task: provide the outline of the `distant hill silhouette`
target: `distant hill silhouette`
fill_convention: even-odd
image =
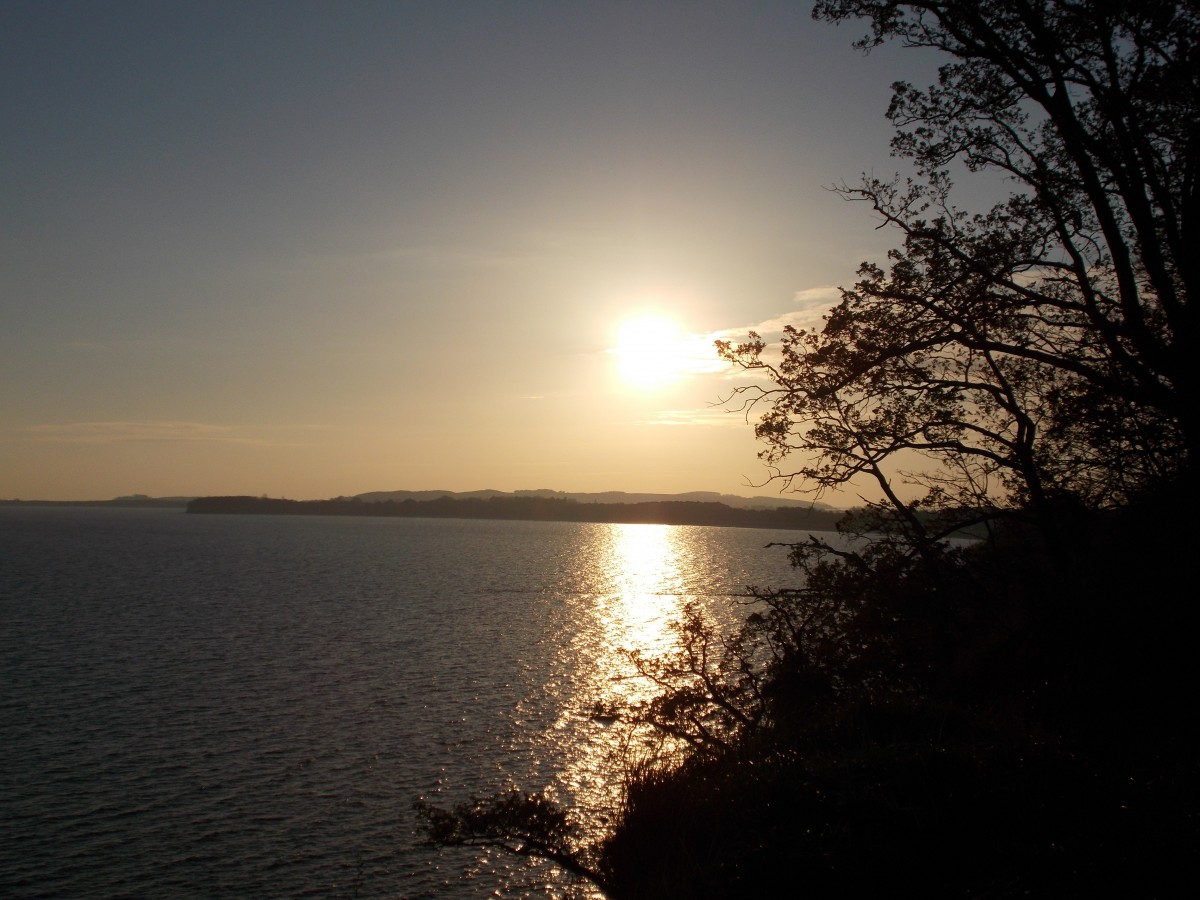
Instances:
[[[550,489],[519,490],[511,492],[484,490],[460,492],[445,490],[402,491],[378,491],[359,494],[354,498],[369,503],[412,500],[425,501],[446,497],[454,499],[490,499],[494,497],[529,497],[547,499],[569,500],[581,503],[622,504],[673,502],[719,503],[729,507],[743,509],[774,509],[784,507],[826,511],[834,509],[828,505],[808,500],[770,496],[749,497],[701,491],[671,494],[657,493],[635,493],[612,491],[590,493],[580,492],[566,492]]]
[[[444,518],[720,526],[818,530],[832,530],[845,512],[804,507],[736,508],[723,503],[673,500],[617,503],[583,502],[566,498],[479,492],[474,495],[433,494],[429,499],[406,498],[369,501],[354,497],[309,501],[247,496],[195,498],[186,508],[193,514],[321,515],[423,518]]]
[[[519,501],[544,500],[604,506],[623,506],[655,504],[716,504],[732,510],[760,510],[765,511],[786,509],[823,514],[840,514],[844,511],[823,503],[791,498],[764,496],[749,497],[701,491],[674,494],[634,493],[619,491],[594,492],[565,492],[546,488],[508,492],[489,489],[461,492],[447,490],[391,491],[374,491],[351,496],[341,496],[327,500],[288,501],[284,503],[339,504],[350,502],[380,504],[412,502],[423,503],[445,499],[461,501],[515,500]],[[143,494],[130,494],[107,500],[44,500],[0,499],[0,505],[183,508],[197,498],[193,496],[154,497]],[[618,521],[616,512],[603,513],[594,509],[589,512],[570,514],[568,520]],[[394,511],[364,510],[354,514],[396,515]],[[215,498],[225,500],[267,500],[265,497]],[[313,507],[306,507],[292,512],[313,512]],[[264,507],[254,512],[268,512]]]
[[[0,499],[0,506],[78,506],[132,508],[174,508],[183,509],[194,497],[152,497],[140,494],[116,497],[110,500],[69,500],[65,501],[43,500]]]

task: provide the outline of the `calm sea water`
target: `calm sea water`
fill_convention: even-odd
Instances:
[[[646,695],[627,662],[627,650],[665,651],[674,639],[669,624],[687,598],[702,597],[715,616],[736,617],[745,584],[792,584],[784,552],[764,544],[797,539],[797,533],[724,528],[441,520],[189,516],[177,511],[0,507],[0,895],[7,897],[512,897],[565,891],[554,870],[497,853],[424,847],[411,804],[419,796],[446,803],[506,788],[546,789],[601,814],[618,800],[622,726],[594,713],[612,702]]]

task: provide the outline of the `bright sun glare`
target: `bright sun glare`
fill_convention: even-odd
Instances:
[[[663,386],[684,374],[688,366],[689,352],[681,330],[673,320],[659,316],[641,316],[626,321],[620,327],[616,346],[613,351],[617,358],[618,370],[623,381],[629,386],[649,391]]]

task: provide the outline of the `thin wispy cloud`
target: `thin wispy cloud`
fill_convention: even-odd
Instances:
[[[786,326],[809,331],[819,330],[822,326],[824,316],[841,298],[841,290],[834,286],[820,286],[799,291],[793,296],[797,307],[766,320],[713,333],[713,340],[721,339],[736,342],[744,340],[749,332],[753,331],[768,340],[781,334]]]
[[[362,255],[368,259],[387,263],[396,262],[412,265],[422,265],[434,268],[486,268],[519,266],[536,260],[534,253],[482,248],[471,248],[442,245],[421,245],[394,248],[369,252]]]
[[[103,339],[74,339],[61,342],[62,347],[74,353],[113,355],[136,353],[154,353],[163,354],[179,352],[181,348],[194,346],[198,343],[186,336],[157,333],[150,335],[125,335]]]
[[[681,427],[732,428],[745,429],[747,424],[756,421],[755,417],[739,406],[724,406],[717,403],[702,409],[677,409],[656,411],[644,424],[654,426]]]
[[[713,332],[705,337],[710,348],[716,340],[728,341],[735,346],[745,341],[751,331],[757,334],[768,344],[761,357],[766,361],[778,360],[778,348],[772,348],[772,343],[778,340],[787,326],[804,331],[814,332],[822,330],[824,315],[841,300],[841,289],[831,285],[811,288],[796,292],[794,299],[797,306],[776,316],[753,323]],[[709,371],[722,373],[726,379],[742,379],[756,376],[719,359],[717,367]]]
[[[717,338],[712,334],[687,335],[679,342],[682,349],[679,361],[680,374],[693,375],[703,375],[726,371],[729,364],[718,357],[714,345]]]
[[[314,254],[317,259],[331,258],[350,264],[375,263],[390,264],[397,263],[435,268],[508,268],[534,264],[571,242],[564,235],[527,229],[519,234],[507,234],[504,240],[483,243],[437,240],[337,252],[328,255]]]
[[[194,443],[198,442],[270,446],[295,446],[298,442],[250,434],[231,426],[196,422],[166,421],[94,421],[84,422],[29,425],[17,430],[17,434],[29,440],[51,443],[97,444],[144,443]]]
[[[706,333],[690,333],[673,337],[665,336],[645,343],[651,350],[649,358],[673,378],[687,378],[719,376],[727,380],[758,377],[761,373],[749,373],[720,358],[715,347],[717,341],[724,340],[736,345],[745,341],[750,332],[755,332],[769,344],[762,357],[770,362],[777,355],[769,345],[780,337],[787,326],[806,331],[819,331],[823,326],[823,317],[841,298],[840,288],[832,286],[820,286],[799,291],[793,296],[797,307],[766,320]],[[650,424],[665,425],[726,425],[731,423],[719,412],[701,413],[690,410],[661,412]],[[619,358],[630,353],[629,347],[610,347],[604,352]],[[633,364],[640,364],[644,349],[640,344],[633,348]]]

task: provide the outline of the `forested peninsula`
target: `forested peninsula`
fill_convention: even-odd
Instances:
[[[198,497],[187,504],[187,512],[197,514],[305,515],[483,519],[638,524],[695,525],[831,531],[846,512],[827,508],[783,507],[763,509],[737,508],[718,502],[678,501],[657,501],[626,503],[582,502],[570,499],[529,496],[504,496],[456,498],[447,496],[421,501],[412,499],[368,502],[355,498],[304,501],[249,496]]]

